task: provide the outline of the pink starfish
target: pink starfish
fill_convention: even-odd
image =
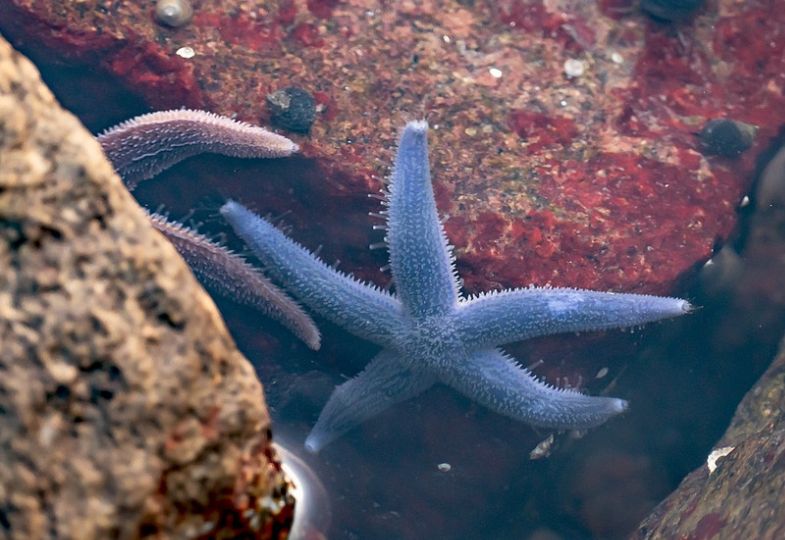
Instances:
[[[148,179],[189,157],[206,152],[246,158],[266,158],[285,157],[299,151],[298,145],[287,138],[262,128],[204,111],[188,110],[172,110],[145,114],[126,121],[96,136],[107,156],[130,191],[141,181]],[[273,284],[256,268],[250,265],[244,258],[185,225],[155,213],[149,213],[152,224],[169,239],[204,284],[218,293],[260,310],[281,323],[313,349],[320,348],[320,334],[312,320],[299,305]]]

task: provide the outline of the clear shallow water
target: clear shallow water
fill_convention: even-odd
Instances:
[[[607,378],[589,386],[594,394],[612,384],[611,394],[632,400],[632,411],[579,439],[557,435],[550,457],[532,462],[528,454],[547,434],[495,415],[442,387],[392,409],[312,457],[301,451],[301,444],[334,386],[361,369],[376,349],[317,319],[324,334],[322,351],[312,353],[279,326],[253,311],[219,299],[218,304],[237,342],[263,379],[276,435],[320,479],[326,494],[316,508],[330,508],[328,538],[621,538],[656,502],[675,487],[684,474],[702,463],[741,397],[772,357],[784,318],[773,318],[748,336],[736,336],[724,331],[748,315],[729,309],[727,303],[704,298],[692,281],[680,293],[704,307],[685,320],[653,326],[631,336],[612,334],[606,339],[563,337],[539,347],[531,345],[510,349],[527,364],[543,362],[542,373],[560,373],[573,381],[584,369],[587,356],[605,355],[612,370]],[[312,248],[322,245],[322,256],[348,272],[360,268],[384,284],[385,275],[367,271],[386,263],[384,251],[367,252],[366,245],[379,240],[366,213],[376,205],[364,196],[329,202],[318,196],[318,171],[305,159],[251,162],[204,156],[190,161],[139,187],[137,198],[153,209],[163,204],[175,219],[190,214],[205,232],[227,232],[214,213],[221,200],[232,196],[252,205],[261,212],[283,217],[293,237]],[[145,110],[141,103],[98,74],[81,67],[45,65],[36,59],[60,100],[95,131]],[[353,240],[351,246],[334,243],[337,229]]]

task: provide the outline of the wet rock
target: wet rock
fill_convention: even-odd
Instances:
[[[656,507],[650,516],[644,520],[632,537],[636,539],[675,538],[736,538],[781,539],[785,521],[785,508],[782,504],[782,495],[785,491],[785,469],[782,458],[785,450],[785,341],[781,351],[769,369],[739,405],[729,428],[707,457],[707,462],[687,476],[674,493]]]
[[[779,539],[785,527],[785,512],[781,503],[785,487],[785,469],[782,457],[785,451],[785,339],[775,360],[739,404],[728,429],[706,454],[704,464],[686,477],[675,491],[656,508],[640,525],[632,538],[744,538]],[[755,192],[742,204],[747,215],[733,245],[725,245],[701,272],[701,281],[707,312],[719,308],[727,315],[714,324],[704,324],[700,331],[710,334],[708,344],[712,361],[711,371],[720,369],[725,379],[741,378],[757,372],[761,363],[752,352],[765,347],[785,331],[785,291],[782,285],[785,272],[785,148],[771,150],[768,162],[761,172]],[[694,426],[702,422],[707,410],[701,411],[695,402],[686,407],[685,423]],[[711,387],[709,370],[700,379],[702,388]],[[730,363],[738,364],[734,372],[718,366]],[[730,358],[721,358],[733,350],[741,352]],[[771,353],[761,360],[772,358]]]
[[[731,315],[719,321],[713,341],[718,348],[727,349],[748,341],[776,344],[778,338],[785,329],[785,288],[781,285],[785,272],[785,148],[771,149],[771,154],[756,183],[756,190],[741,202],[746,218],[732,241],[722,247],[704,266],[699,274],[701,288],[707,303],[721,304],[724,311]]]
[[[782,87],[783,59],[770,51],[785,48],[785,10],[771,10],[769,1],[718,0],[697,11],[689,34],[697,54],[689,54],[678,34],[649,23],[648,17],[628,15],[621,23],[606,2],[552,2],[513,0],[462,3],[439,0],[395,3],[394,10],[376,0],[333,2],[204,0],[190,23],[174,32],[153,23],[144,3],[114,3],[104,9],[86,9],[78,3],[11,1],[0,3],[0,29],[45,58],[76,58],[102,67],[157,107],[200,107],[265,125],[270,118],[264,98],[273,90],[294,86],[308,89],[324,112],[313,126],[303,154],[314,158],[318,169],[293,171],[313,198],[321,201],[324,218],[335,214],[338,223],[325,226],[336,245],[359,250],[370,242],[353,231],[368,231],[367,208],[360,201],[378,188],[389,171],[398,128],[407,119],[425,116],[435,125],[432,157],[437,195],[468,291],[534,283],[660,293],[669,292],[680,277],[710,256],[717,240],[728,236],[736,220],[730,209],[749,186],[756,157],[780,128],[785,96],[769,89]],[[716,163],[699,154],[694,135],[710,118],[729,117],[761,127],[754,146],[733,163]],[[310,211],[300,215],[283,196],[270,192],[254,194],[267,211],[310,220]],[[697,7],[699,1],[644,2],[652,11],[664,5],[670,14]],[[365,254],[358,274],[385,283],[373,255]],[[563,70],[567,59],[579,59],[586,67],[581,77],[567,79]],[[181,57],[183,46],[194,53]]]
[[[0,526],[6,539],[72,538],[85,539],[151,536],[160,538],[237,537],[279,538],[288,526],[293,506],[270,444],[270,423],[260,386],[252,368],[234,346],[215,307],[165,239],[155,232],[113,171],[93,137],[71,115],[61,110],[31,64],[0,38],[0,269],[0,476]]]
[[[640,5],[642,10],[657,19],[665,21],[677,21],[685,19],[689,17],[693,14],[704,4],[704,0],[641,0]]]
[[[316,112],[316,103],[313,97],[308,91],[298,87],[289,87],[284,89],[273,92],[266,97],[267,104],[273,123],[285,129],[296,132],[305,133],[309,132],[314,121]]]
[[[699,133],[702,149],[707,154],[728,157],[736,157],[753,145],[756,131],[755,126],[729,119],[715,119],[708,122]]]
[[[755,193],[755,203],[760,213],[780,213],[785,211],[785,145],[783,145],[774,155],[769,161],[760,176]]]

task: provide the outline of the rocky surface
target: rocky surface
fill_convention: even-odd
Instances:
[[[294,505],[270,444],[269,420],[260,386],[253,369],[234,346],[215,307],[165,239],[155,232],[102,155],[99,145],[73,116],[61,110],[31,64],[0,38],[0,269],[0,492],[0,537],[17,539],[68,538],[283,538]]]
[[[156,107],[202,107],[257,123],[270,120],[264,97],[281,88],[299,87],[313,94],[321,110],[308,136],[298,139],[317,164],[295,173],[320,200],[325,212],[355,223],[347,195],[362,196],[378,188],[388,173],[398,129],[406,119],[425,115],[433,125],[432,143],[439,201],[451,242],[457,247],[460,270],[470,290],[535,283],[633,291],[667,292],[680,276],[711,255],[712,248],[733,229],[735,207],[748,186],[755,158],[783,122],[785,69],[785,15],[767,0],[715,0],[693,15],[668,25],[652,20],[627,0],[592,2],[565,0],[426,0],[389,3],[370,0],[275,0],[263,3],[240,0],[195,0],[193,20],[177,29],[157,24],[150,3],[92,1],[75,3],[11,0],[0,5],[0,29],[26,48],[101,65]],[[709,119],[728,117],[760,126],[755,145],[738,160],[704,156],[695,135]],[[354,228],[334,226],[329,240],[320,237],[314,244],[367,245],[368,239]],[[257,200],[267,212],[292,211],[292,221],[312,217],[264,192]],[[377,281],[386,281],[366,254],[359,271]],[[357,214],[364,217],[367,207],[358,203]]]
[[[637,529],[634,538],[780,538],[785,530],[785,516],[781,503],[785,490],[785,416],[782,405],[785,401],[785,344],[783,340],[775,360],[744,398],[725,432],[707,453],[701,466],[688,475],[681,484]],[[730,387],[714,374],[719,372],[724,380],[742,380],[756,375],[775,353],[760,359],[769,342],[775,342],[785,330],[785,294],[781,283],[785,272],[785,147],[771,152],[749,203],[745,206],[746,216],[736,238],[722,249],[701,271],[702,302],[707,312],[720,311],[722,316],[710,317],[700,329],[706,340],[705,347],[713,369],[702,369],[701,387],[712,389],[699,399],[706,407],[693,398],[682,399],[681,406],[694,434],[705,431],[704,425],[721,401],[712,396]],[[677,338],[678,347],[695,348],[686,340]],[[712,473],[708,464],[713,461],[716,467]]]
[[[768,0],[712,0],[691,16],[668,25],[656,22],[634,8],[634,0],[424,0],[393,2],[362,0],[195,0],[192,22],[173,30],[154,23],[152,3],[13,0],[0,3],[0,29],[43,62],[74,62],[101,67],[153,107],[202,107],[264,125],[270,120],[265,98],[273,91],[292,86],[310,91],[319,105],[309,136],[289,134],[303,145],[307,159],[260,165],[204,159],[162,179],[139,197],[182,216],[214,187],[276,216],[284,214],[292,235],[346,270],[384,285],[390,277],[375,270],[387,262],[384,250],[366,250],[383,235],[369,233],[368,211],[379,211],[378,201],[367,199],[389,171],[397,129],[405,120],[426,114],[432,125],[432,156],[439,203],[469,291],[533,283],[669,293],[682,275],[699,266],[725,239],[737,221],[736,207],[749,186],[756,160],[783,123],[785,13]],[[716,304],[689,296],[702,306],[666,348],[637,361],[599,341],[590,353],[577,352],[569,335],[544,347],[514,351],[552,381],[631,398],[631,414],[575,443],[558,437],[551,457],[532,464],[525,455],[544,436],[486,413],[443,391],[403,406],[393,426],[407,426],[407,437],[381,421],[359,430],[332,455],[329,490],[343,503],[334,522],[359,528],[370,520],[378,536],[421,538],[424,531],[449,527],[464,537],[528,537],[537,525],[565,538],[621,538],[630,532],[653,504],[671,490],[722,431],[738,399],[771,359],[759,326],[745,322],[741,303],[757,311],[778,292],[767,284],[770,272],[749,266],[747,283],[756,293]],[[299,413],[305,433],[341,373],[351,375],[373,351],[326,326],[323,355],[301,358],[291,386],[280,383],[277,392],[293,410],[310,400],[314,415]],[[710,120],[724,116],[760,126],[753,146],[736,159],[702,155],[697,133]],[[247,313],[238,314],[233,328],[250,356],[261,351],[259,364],[275,375],[292,367],[291,347]],[[80,115],[96,131],[130,115],[117,109],[119,101],[82,68],[70,96],[85,96]],[[670,326],[646,329],[643,345],[669,340]],[[782,331],[773,311],[767,310],[766,338]],[[451,462],[452,473],[435,475],[435,463]]]
[[[631,537],[636,539],[685,538],[706,540],[725,538],[779,539],[785,535],[785,507],[781,504],[785,491],[785,360],[785,341],[781,352],[766,373],[747,395],[739,406],[728,430],[716,444],[706,463],[686,477],[675,492],[659,505]]]

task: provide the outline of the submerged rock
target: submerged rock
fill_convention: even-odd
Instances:
[[[707,154],[728,157],[736,157],[753,145],[756,131],[755,126],[729,119],[713,119],[706,123],[698,135],[702,150]]]
[[[0,3],[0,30],[44,59],[77,59],[101,67],[156,108],[203,108],[259,124],[273,115],[264,98],[275,88],[300,87],[314,95],[317,122],[309,102],[286,127],[311,134],[301,141],[306,161],[288,177],[302,179],[301,191],[320,203],[320,214],[333,242],[315,237],[311,245],[325,244],[324,254],[344,261],[369,244],[366,193],[378,190],[389,169],[399,124],[425,115],[434,126],[432,163],[439,207],[468,292],[533,284],[669,294],[685,273],[710,256],[717,240],[727,238],[736,221],[731,209],[749,187],[757,155],[776,135],[782,123],[782,56],[770,53],[785,46],[785,11],[771,8],[771,2],[724,0],[704,4],[696,0],[643,1],[647,12],[675,20],[689,12],[681,27],[697,54],[689,54],[677,32],[665,31],[636,10],[621,22],[609,2],[544,2],[540,0],[381,2],[204,0],[190,23],[175,31],[150,22],[150,7],[140,2],[115,2],[103,9],[86,9],[79,3],[13,0]],[[725,117],[761,127],[753,146],[734,161],[708,159],[700,154],[693,134],[710,119]],[[222,193],[235,189],[271,213],[290,212],[290,221],[313,221],[310,210],[295,208],[283,190],[261,188],[250,195],[245,187],[259,176],[222,178]],[[357,255],[360,276],[385,284],[372,254]],[[190,193],[172,201],[155,198],[177,214],[194,208]],[[582,65],[580,78],[565,76],[566,61]],[[91,94],[86,110],[106,112]]]
[[[116,176],[94,138],[71,115],[62,111],[30,62],[0,39],[0,375],[0,522],[4,538],[111,538],[282,537],[291,518],[293,502],[270,444],[270,422],[259,383],[249,362],[237,351],[217,311],[168,242],[156,232]]]
[[[785,492],[785,469],[782,458],[785,454],[785,410],[782,405],[785,401],[785,340],[779,354],[770,368],[746,396],[739,406],[728,430],[709,454],[705,463],[686,477],[677,489],[647,517],[631,537],[636,539],[677,538],[744,538],[769,539],[781,538],[785,523],[785,508],[782,504],[782,497]]]

